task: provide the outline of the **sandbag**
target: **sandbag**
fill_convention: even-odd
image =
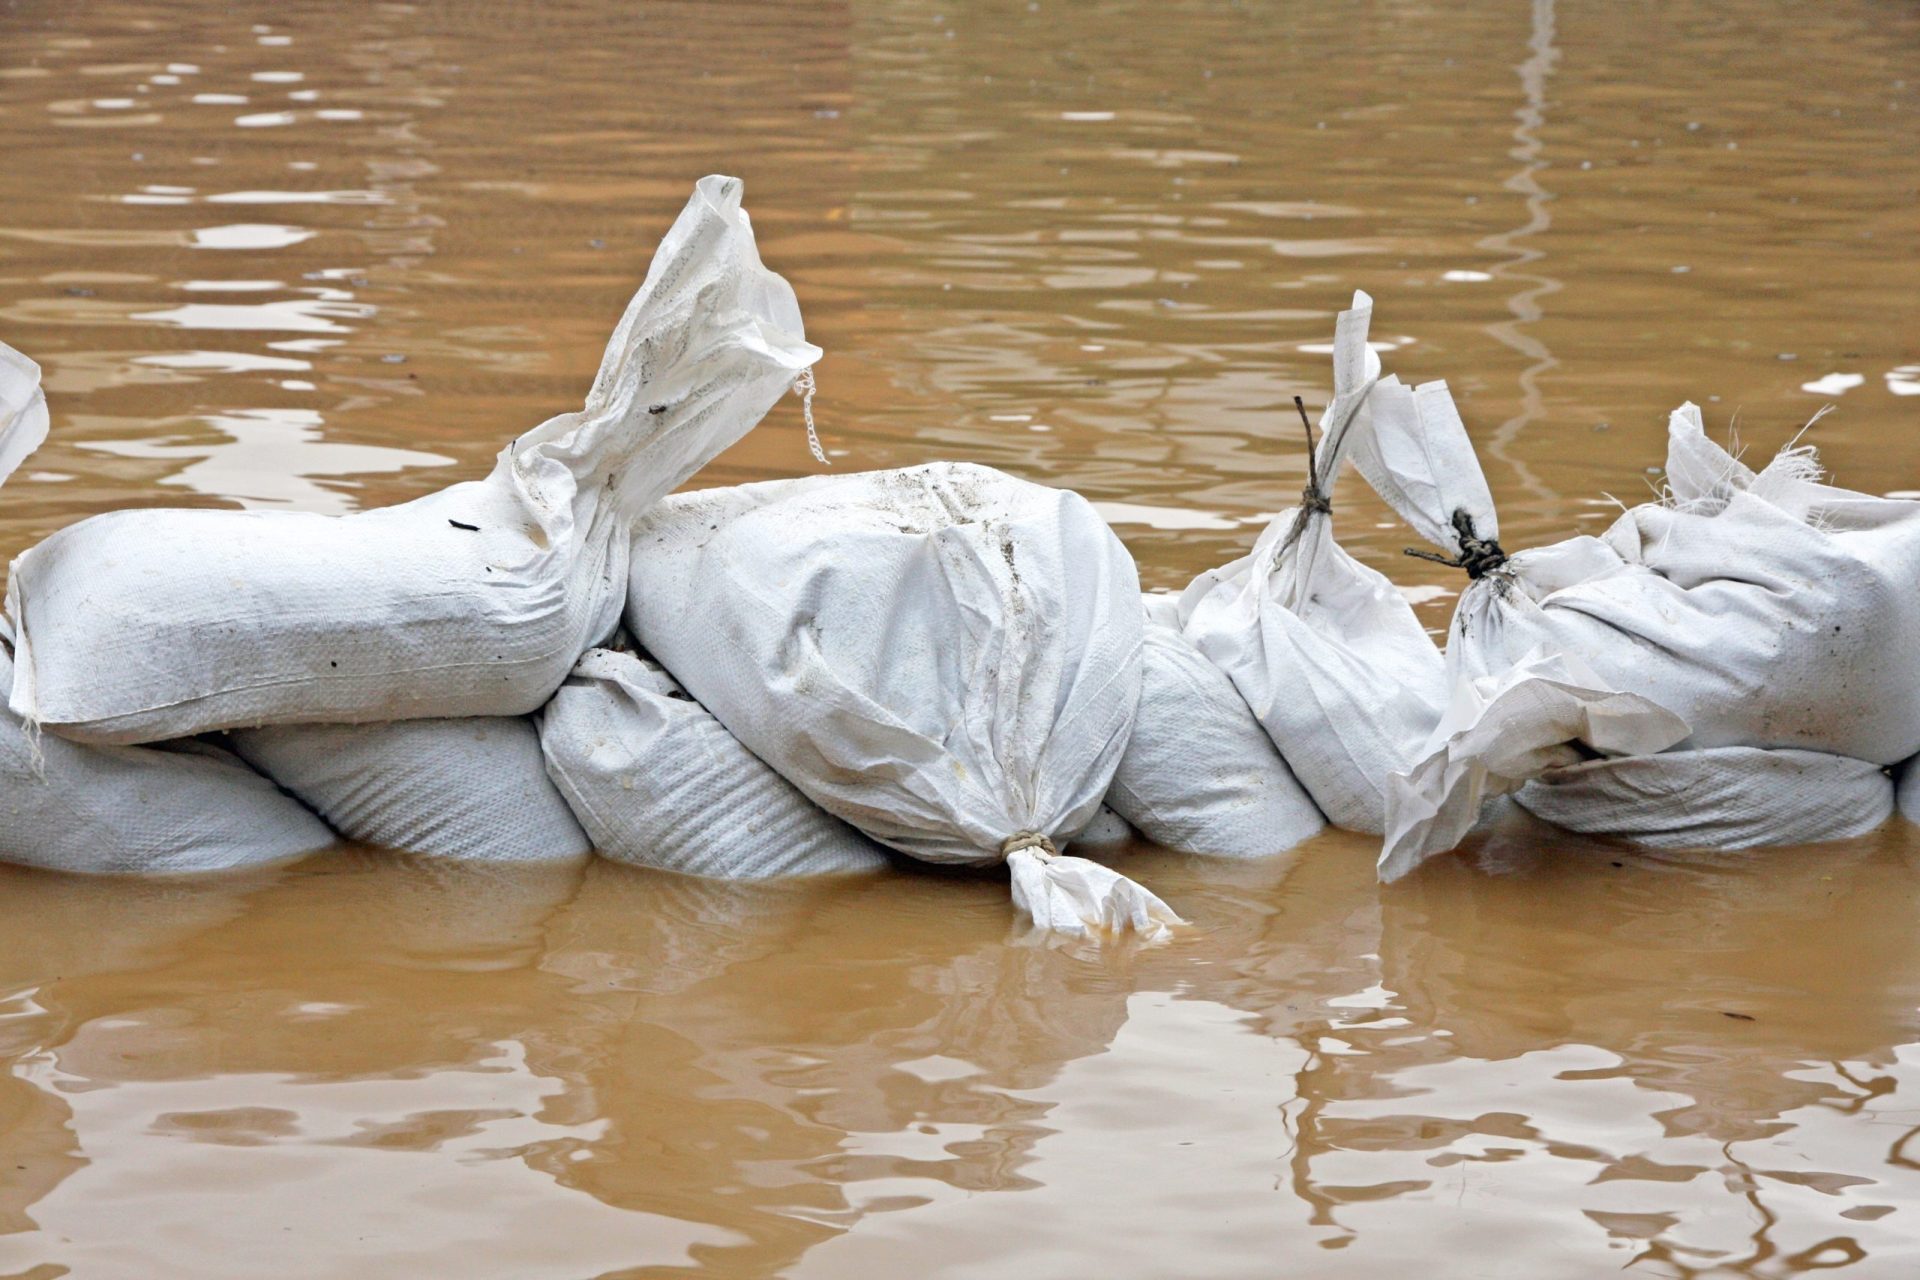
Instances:
[[[359,843],[466,861],[534,862],[582,859],[592,851],[588,837],[547,775],[536,728],[529,717],[517,716],[414,720],[362,725],[285,725],[233,732],[228,739],[238,756],[319,813],[339,833]]]
[[[192,740],[149,747],[95,747],[31,734],[17,716],[0,709],[0,861],[72,873],[156,875],[229,870],[284,862],[325,849],[338,841],[324,823],[229,752]],[[11,685],[12,656],[0,644],[0,685]]]
[[[1310,456],[1309,482],[1300,507],[1280,513],[1260,536],[1249,555],[1194,579],[1177,606],[1183,631],[1230,679],[1304,789],[1330,821],[1348,829],[1379,834],[1386,824],[1385,778],[1410,766],[1447,705],[1444,660],[1400,592],[1385,576],[1353,559],[1333,538],[1330,497],[1342,464],[1371,435],[1377,402],[1412,394],[1394,377],[1381,378],[1379,359],[1366,344],[1373,303],[1365,293],[1355,293],[1353,307],[1338,317],[1334,347],[1334,395],[1321,420],[1321,440]]]
[[[540,742],[551,778],[603,856],[618,862],[716,878],[747,879],[872,871],[889,866],[885,852],[852,828],[821,809],[755,756],[656,663],[631,653],[596,647],[584,655],[540,718]]]
[[[1104,803],[1098,809],[1093,819],[1071,841],[1069,847],[1084,852],[1099,851],[1108,852],[1123,849],[1132,842],[1136,834],[1134,828],[1114,810]]]
[[[817,804],[884,844],[931,863],[1010,866],[1015,904],[1041,927],[1074,933],[1127,929],[1158,937],[1177,919],[1163,902],[1110,869],[1056,852],[1093,819],[1130,735],[1140,695],[1142,608],[1133,560],[1084,498],[971,465],[944,463],[902,470],[777,482],[677,496],[661,503],[637,528],[627,620],[635,638],[744,744]]]
[[[1852,758],[1798,750],[1722,747],[1587,761],[1547,770],[1516,793],[1518,803],[1540,818],[1573,832],[1617,837],[1658,849],[1700,848],[1726,850],[1849,839],[1875,830],[1893,814],[1895,787],[1885,768]]]
[[[1486,691],[1542,657],[1579,655],[1581,690],[1566,683],[1527,711],[1510,697],[1497,731],[1475,731],[1464,718],[1397,782],[1381,864],[1383,877],[1402,873],[1456,840],[1471,799],[1515,789],[1547,769],[1569,764],[1553,743],[1627,755],[1736,746],[1814,752],[1886,766],[1920,749],[1920,605],[1910,587],[1920,572],[1920,503],[1880,499],[1823,485],[1810,449],[1788,448],[1757,474],[1705,438],[1698,408],[1688,403],[1670,417],[1666,496],[1623,513],[1606,533],[1507,556],[1492,538],[1491,513],[1463,504],[1446,514],[1401,494],[1382,493],[1472,578],[1457,607],[1446,650],[1453,696],[1492,706]],[[1589,740],[1565,705],[1567,696],[1611,710],[1615,750]],[[1435,423],[1416,419],[1376,422],[1376,435],[1429,436]],[[1469,450],[1434,455],[1442,467],[1478,469]],[[1627,733],[1619,716],[1638,717],[1640,727]],[[1459,421],[1449,408],[1441,427],[1450,433]]]
[[[1232,683],[1177,627],[1154,619],[1156,605],[1149,600],[1142,652],[1142,693],[1134,727],[1107,796],[1107,805],[1155,844],[1177,851],[1231,858],[1254,858],[1281,853],[1319,832],[1326,823]]]
[[[1920,823],[1920,770],[1913,759],[1900,766],[1897,774],[1896,805],[1902,816],[1913,822]]]
[[[92,517],[55,534],[14,561],[6,603],[21,632],[11,706],[17,716],[77,740],[122,744],[267,723],[342,723],[531,713],[547,700],[585,649],[613,632],[624,600],[631,520],[745,433],[820,355],[805,339],[792,288],[760,264],[737,178],[708,177],[699,183],[614,332],[584,409],[551,418],[504,449],[491,476],[397,506],[340,517],[281,511],[129,510]]]

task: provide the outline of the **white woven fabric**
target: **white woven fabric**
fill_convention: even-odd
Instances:
[[[150,747],[94,747],[47,736],[34,740],[17,716],[0,708],[0,861],[73,873],[154,875],[220,871],[283,862],[333,846],[337,839],[318,818],[228,752],[193,740]],[[12,660],[0,645],[0,687],[12,680]]]
[[[0,343],[0,484],[4,482],[44,440],[48,434],[49,417],[41,384],[41,370],[36,363],[4,343]]]
[[[1848,839],[1868,833],[1885,823],[1894,810],[1895,788],[1886,768],[1851,758],[1799,750],[1723,747],[1588,761],[1548,770],[1516,793],[1518,802],[1538,817],[1577,833],[1621,837],[1649,847],[1734,849]]]
[[[343,836],[365,844],[466,861],[539,862],[581,859],[590,853],[589,839],[546,774],[537,730],[528,716],[414,720],[364,725],[286,725],[234,732],[229,738],[238,755],[316,811]]]
[[[702,179],[612,336],[584,410],[554,417],[504,449],[491,476],[402,505],[338,518],[295,512],[134,510],[99,515],[63,530],[15,560],[6,602],[21,634],[11,706],[20,717],[79,740],[128,743],[266,723],[350,723],[431,717],[528,714],[544,703],[585,649],[613,631],[624,600],[631,521],[753,426],[820,353],[805,341],[793,290],[761,265],[736,178]]]
[[[1233,858],[1256,858],[1280,853],[1321,831],[1326,822],[1229,679],[1175,627],[1151,620],[1151,604],[1144,636],[1141,700],[1134,727],[1107,796],[1107,805],[1155,844],[1177,851]]]
[[[1570,764],[1571,742],[1611,755],[1736,746],[1811,751],[1877,765],[1894,763],[1920,748],[1920,606],[1910,587],[1920,575],[1920,504],[1885,500],[1820,485],[1810,450],[1788,449],[1757,475],[1705,438],[1698,409],[1689,403],[1670,417],[1667,499],[1625,511],[1602,538],[1582,537],[1482,565],[1458,603],[1446,656],[1455,707],[1422,764],[1394,781],[1381,872],[1391,879],[1456,841],[1467,813],[1482,796],[1511,791],[1547,770]],[[1417,497],[1409,487],[1384,491],[1423,533],[1460,528],[1468,510],[1447,514],[1420,506],[1446,500],[1435,485]],[[1776,841],[1759,829],[1759,818],[1729,819],[1748,844],[1796,840],[1799,820],[1784,820]],[[1558,660],[1575,666],[1530,695],[1516,688],[1527,669]],[[1435,422],[1403,418],[1376,423],[1380,435],[1431,435]],[[1435,451],[1436,467],[1478,470],[1469,450]],[[1459,432],[1451,412],[1437,418],[1441,432]],[[1457,556],[1463,541],[1435,539]],[[1490,719],[1472,724],[1475,707]]]
[[[748,879],[876,871],[889,865],[885,852],[847,824],[825,812],[755,756],[655,663],[630,653],[596,648],[585,654],[541,716],[541,739],[550,775],[603,856],[619,862],[715,878]]]
[[[1009,840],[1030,833],[1061,843],[1087,826],[1107,789],[1132,727],[1139,698],[1142,613],[1136,572],[1124,548],[1084,498],[967,464],[936,464],[904,470],[771,483],[668,498],[640,524],[635,543],[627,623],[641,643],[743,743],[822,807],[892,847],[932,863],[1014,864],[1016,900],[1042,907],[1045,924],[1087,932],[1120,923],[1158,933],[1172,914],[1146,891],[1093,864],[1031,848],[1003,854]]]
[[[1260,536],[1250,555],[1197,577],[1179,601],[1183,631],[1230,679],[1319,809],[1338,826],[1378,834],[1386,823],[1385,779],[1410,766],[1445,708],[1444,660],[1402,595],[1386,577],[1353,559],[1335,542],[1328,512],[1283,511]],[[1344,461],[1372,431],[1378,401],[1404,393],[1396,378],[1381,379],[1379,361],[1367,345],[1372,299],[1356,292],[1353,308],[1341,314],[1336,325],[1333,398],[1324,415],[1313,469],[1328,495]]]
[[[1110,851],[1123,848],[1135,838],[1135,829],[1114,810],[1102,803],[1089,825],[1070,840],[1070,848],[1086,851]]]

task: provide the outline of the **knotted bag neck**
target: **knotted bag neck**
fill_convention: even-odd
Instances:
[[[1305,429],[1308,447],[1308,482],[1302,493],[1300,505],[1286,537],[1275,553],[1276,561],[1298,541],[1314,516],[1331,516],[1330,491],[1345,451],[1347,435],[1358,413],[1380,380],[1377,374],[1365,383],[1337,419],[1329,424],[1316,450],[1312,426],[1300,397],[1293,398]]]
[[[1026,850],[1034,850],[1046,859],[1051,859],[1059,856],[1059,851],[1049,837],[1042,833],[1029,830],[1018,832],[1004,840],[1000,848],[1003,859],[1010,858],[1013,854]]]
[[[1455,509],[1450,522],[1457,536],[1460,552],[1456,558],[1416,548],[1406,548],[1404,554],[1450,567],[1464,569],[1471,580],[1478,580],[1502,568],[1509,558],[1495,539],[1478,537],[1471,514],[1462,509]]]

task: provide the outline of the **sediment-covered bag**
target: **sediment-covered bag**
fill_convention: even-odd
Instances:
[[[1143,640],[1141,701],[1132,732],[1107,795],[1107,805],[1155,844],[1177,851],[1231,858],[1256,858],[1280,853],[1321,831],[1326,822],[1229,679],[1177,627],[1156,619],[1150,604]]]
[[[1386,819],[1385,778],[1410,766],[1447,705],[1443,658],[1402,595],[1385,576],[1355,560],[1334,540],[1329,499],[1340,468],[1371,433],[1380,402],[1412,394],[1394,377],[1381,378],[1379,359],[1367,346],[1372,299],[1356,292],[1353,307],[1338,317],[1334,347],[1334,395],[1323,417],[1302,506],[1279,514],[1259,537],[1250,555],[1196,577],[1178,603],[1182,630],[1228,676],[1294,774],[1329,821],[1351,830],[1379,833]]]
[[[750,428],[820,355],[805,339],[791,287],[761,265],[736,178],[704,178],[661,246],[611,340],[584,409],[554,417],[504,449],[491,475],[403,505],[338,517],[275,511],[127,510],[94,517],[59,532],[14,561],[6,604],[21,633],[11,705],[17,716],[78,740],[127,743],[271,723],[343,723],[532,712],[543,704],[587,647],[613,632],[624,598],[631,521]]]
[[[820,808],[754,755],[656,663],[627,652],[596,647],[583,656],[541,716],[540,738],[550,776],[602,855],[618,862],[717,878],[748,879],[873,871],[889,865],[885,852],[854,829]]]
[[[1576,655],[1586,699],[1612,708],[1613,749],[1569,731],[1564,702],[1545,701],[1531,711],[1510,701],[1494,733],[1457,720],[1447,742],[1437,735],[1421,765],[1394,784],[1398,801],[1382,856],[1382,876],[1400,874],[1456,841],[1468,807],[1457,786],[1497,795],[1568,761],[1549,748],[1576,741],[1605,754],[1639,755],[1676,746],[1696,750],[1735,746],[1817,752],[1885,766],[1920,749],[1920,603],[1911,586],[1920,576],[1920,504],[1882,499],[1822,485],[1810,448],[1786,449],[1758,474],[1706,439],[1698,409],[1689,403],[1670,416],[1666,497],[1624,512],[1606,533],[1506,556],[1469,506],[1421,511],[1420,531],[1453,529],[1459,537],[1441,544],[1473,578],[1458,603],[1446,654],[1456,701],[1470,688],[1490,708],[1489,691],[1541,656]],[[1640,717],[1638,729],[1626,732],[1623,715]],[[1395,502],[1411,521],[1418,508]]]
[[[517,716],[413,720],[363,725],[285,725],[233,732],[228,739],[239,756],[319,813],[340,834],[360,843],[467,861],[510,862],[562,861],[587,857],[591,850],[588,837],[547,775],[537,730],[531,717]]]
[[[90,746],[31,734],[18,717],[0,708],[0,861],[72,873],[153,875],[221,871],[288,861],[337,844],[335,834],[297,801],[228,752],[194,739],[148,747]],[[11,654],[0,644],[0,688],[12,681]]]
[[[1703,848],[1727,850],[1850,839],[1882,826],[1894,810],[1895,788],[1886,768],[1848,757],[1789,749],[1721,747],[1594,760],[1547,770],[1516,793],[1517,803],[1542,819],[1577,833],[1618,837],[1654,848]]]
[[[1043,927],[1068,932],[1132,928],[1156,936],[1177,918],[1156,897],[1105,867],[1055,852],[1094,819],[1132,729],[1140,693],[1142,609],[1133,561],[1092,507],[1077,494],[1027,483],[984,467],[944,463],[901,470],[763,484],[668,498],[640,524],[635,541],[627,623],[642,645],[745,745],[821,806],[879,841],[927,862],[1010,866],[1015,902]]]

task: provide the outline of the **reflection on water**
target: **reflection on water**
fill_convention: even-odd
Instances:
[[[1329,320],[1356,286],[1377,295],[1384,358],[1407,379],[1447,376],[1491,458],[1508,546],[1599,529],[1659,460],[1666,409],[1689,397],[1764,450],[1831,402],[1813,437],[1846,484],[1879,492],[1920,486],[1912,300],[1920,295],[1920,13],[1872,4],[1321,6],[894,0],[846,5],[230,6],[26,1],[2,14],[0,335],[46,365],[54,435],[0,508],[7,553],[89,512],[171,501],[342,511],[404,499],[483,472],[506,437],[578,402],[651,247],[702,172],[742,174],[766,258],[794,281],[822,347],[820,427],[839,468],[975,458],[1087,491],[1163,590],[1238,554],[1305,478],[1291,395],[1324,398]],[[0,870],[0,1274],[108,1276],[1131,1275],[1905,1275],[1920,1267],[1920,958],[1913,953],[1920,846],[1903,826],[1849,846],[1722,859],[1636,856],[1527,826],[1388,893],[1372,885],[1368,843],[1331,832],[1280,865],[1216,867],[1141,851],[1139,872],[1196,923],[1174,947],[1093,959],[1009,942],[1002,885],[923,873],[810,886],[705,884],[611,867],[476,872],[360,853],[219,884],[106,885]],[[1399,557],[1407,535],[1351,484],[1339,492],[1341,537],[1443,627],[1459,575]],[[715,483],[813,471],[792,402],[711,469]]]

